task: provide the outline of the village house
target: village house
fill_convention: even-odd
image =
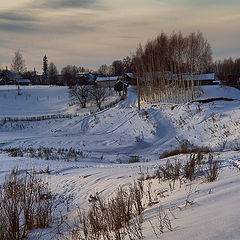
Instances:
[[[19,74],[12,72],[6,69],[7,70],[3,70],[0,75],[0,80],[2,85],[5,84],[16,84],[16,80],[20,79],[22,77]]]
[[[122,76],[114,76],[110,77],[98,77],[95,82],[97,86],[98,87],[102,87],[104,88],[108,87],[110,88],[114,87],[115,84],[120,80],[122,80]]]
[[[182,81],[186,84],[188,85],[193,83],[195,85],[216,85],[220,83],[220,82],[215,74],[215,73],[202,74],[194,73],[193,73],[173,74],[173,73],[169,71],[165,71],[164,73],[160,72],[145,73],[143,77],[141,77],[142,80],[145,85],[146,85],[152,81],[154,79],[156,82],[159,79],[163,78],[169,82],[169,83],[178,81]]]
[[[137,78],[135,74],[133,73],[124,73],[124,77],[123,75],[124,79],[124,83],[125,82],[128,84],[133,85],[137,85]]]

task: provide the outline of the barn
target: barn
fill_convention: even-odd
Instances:
[[[123,94],[127,94],[127,87],[128,85],[122,81],[120,79],[114,86],[114,90],[119,93],[120,97],[121,96],[121,92],[123,92]]]
[[[207,74],[183,74],[183,80],[186,81],[190,81],[192,80],[198,82],[198,85],[215,85],[219,84],[219,82],[215,74],[216,73],[209,73]]]
[[[104,88],[108,87],[110,88],[114,87],[114,86],[118,81],[122,79],[122,77],[120,76],[114,76],[110,77],[98,77],[95,82],[98,87],[102,87]]]

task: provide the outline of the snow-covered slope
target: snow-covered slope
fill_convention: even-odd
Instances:
[[[239,91],[238,89],[232,87],[228,87],[220,85],[211,85],[207,86],[202,86],[203,94],[200,98],[200,99],[211,98],[220,98],[218,97],[227,98],[231,98],[235,99],[240,100],[240,96]]]
[[[133,88],[129,89],[128,98],[113,107],[91,115],[75,117],[71,119],[56,119],[40,121],[21,121],[0,123],[0,148],[18,147],[23,148],[37,148],[41,146],[51,148],[72,148],[82,151],[83,155],[79,162],[72,162],[25,158],[11,158],[4,153],[0,153],[0,184],[15,165],[24,171],[34,168],[43,170],[49,167],[51,175],[41,175],[49,181],[52,191],[57,194],[57,199],[69,199],[71,212],[66,214],[73,215],[77,204],[87,208],[89,195],[98,192],[104,197],[111,196],[118,187],[127,185],[139,177],[139,170],[153,172],[158,165],[165,163],[167,159],[159,159],[164,152],[168,152],[180,148],[182,142],[188,142],[189,146],[200,147],[208,147],[215,152],[214,158],[222,162],[222,168],[219,180],[213,183],[206,183],[199,179],[193,182],[193,192],[194,204],[183,208],[190,183],[186,182],[183,188],[176,188],[172,193],[168,190],[168,186],[162,186],[153,180],[153,187],[157,199],[159,190],[166,190],[166,197],[159,199],[160,203],[148,208],[145,212],[144,231],[145,239],[151,240],[156,239],[148,220],[157,224],[157,210],[160,205],[166,209],[171,207],[175,216],[172,220],[174,226],[173,231],[167,231],[161,235],[161,239],[192,239],[196,240],[209,239],[216,240],[239,239],[239,220],[238,201],[240,190],[239,186],[240,176],[239,168],[240,164],[240,91],[231,87],[209,86],[204,86],[201,99],[225,97],[235,99],[234,101],[215,101],[207,103],[193,102],[179,105],[167,104],[142,105],[143,109],[139,112],[136,105],[137,97]],[[0,116],[31,116],[49,113],[68,113],[69,109],[67,105],[67,88],[60,93],[58,88],[54,88],[44,93],[54,97],[60,94],[59,104],[53,105],[47,100],[35,106],[35,102],[29,101],[29,107],[23,112],[14,107],[16,103],[14,99],[8,100],[9,108],[1,105],[0,110]],[[190,156],[180,155],[168,158],[173,161],[177,160],[184,161]],[[128,162],[137,158],[142,162],[128,164]],[[49,233],[41,239],[50,239],[53,235]],[[61,203],[62,213],[66,213],[65,205]],[[34,98],[33,92],[30,98]]]

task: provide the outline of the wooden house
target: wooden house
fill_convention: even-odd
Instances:
[[[105,88],[109,87],[110,88],[114,87],[115,84],[120,80],[122,80],[122,77],[120,76],[113,76],[111,77],[98,77],[95,82],[97,86],[97,87],[101,87]]]

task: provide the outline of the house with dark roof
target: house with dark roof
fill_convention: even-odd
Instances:
[[[1,83],[4,84],[2,83],[7,84],[16,84],[16,80],[21,78],[20,74],[12,72],[8,70],[3,70],[0,75]]]
[[[124,82],[125,82],[131,85],[137,85],[137,78],[135,74],[133,73],[124,73],[123,78],[124,76]]]
[[[114,90],[119,93],[119,96],[121,96],[121,91],[124,95],[125,94],[127,93],[127,89],[128,85],[121,80],[117,81],[117,82],[114,86]]]

